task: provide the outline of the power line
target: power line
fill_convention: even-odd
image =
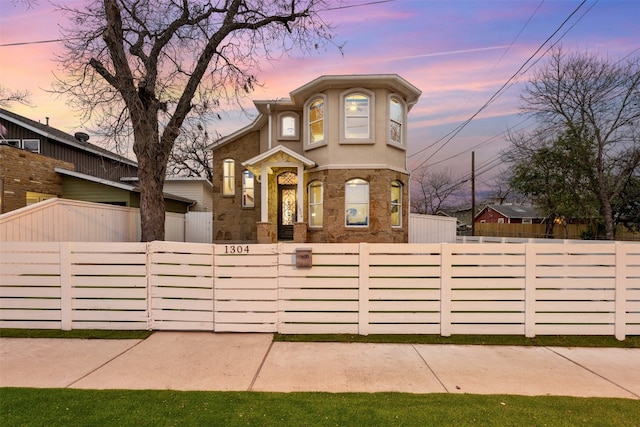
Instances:
[[[429,146],[431,147],[447,138],[441,146],[416,167],[420,167],[423,165],[443,148],[456,136],[476,117],[503,93],[507,87],[533,59],[543,48],[565,25],[578,11],[587,1],[583,0],[573,11],[560,25],[538,48],[510,78],[470,117],[452,131]],[[423,149],[414,155],[424,151]],[[565,36],[564,33],[561,38]],[[580,19],[584,16],[583,14]]]

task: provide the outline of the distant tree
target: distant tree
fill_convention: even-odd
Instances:
[[[510,186],[516,191],[529,197],[540,212],[545,216],[547,225],[546,232],[547,237],[553,237],[553,226],[556,220],[584,219],[593,220],[598,217],[599,207],[598,199],[589,188],[587,173],[583,159],[589,146],[581,140],[563,136],[550,141],[541,140],[511,139],[514,146],[510,151],[508,157],[513,164],[510,179]]]
[[[206,128],[206,124],[199,120],[182,127],[183,130],[176,140],[168,161],[167,176],[173,176],[196,177],[203,177],[211,181],[213,177],[212,164],[212,151],[207,149],[211,142],[220,138],[221,135],[216,132],[212,139]]]
[[[466,181],[455,180],[452,176],[450,169],[444,169],[436,171],[431,171],[426,167],[422,167],[412,172],[411,177],[411,211],[416,213],[425,214],[434,214],[441,210],[451,208],[460,204],[460,200]]]
[[[181,0],[92,0],[82,10],[70,5],[62,5],[58,8],[70,18],[70,25],[63,29],[65,52],[58,58],[64,73],[58,80],[54,90],[69,96],[73,105],[84,112],[84,119],[96,119],[114,135],[132,136],[133,148],[138,164],[138,175],[141,194],[140,210],[143,241],[164,240],[164,208],[163,189],[169,157],[183,124],[188,117],[205,115],[214,111],[222,100],[235,100],[251,92],[256,85],[260,59],[278,56],[296,49],[307,53],[332,40],[332,29],[317,14],[327,7],[326,0],[229,0],[216,2]]]
[[[31,105],[31,99],[30,101],[31,93],[27,90],[11,90],[1,85],[0,86],[0,107],[5,108],[9,107],[12,103],[16,102],[25,105]]]
[[[559,181],[566,188],[567,181],[583,191],[582,204],[594,197],[597,201],[598,213],[603,225],[605,239],[613,239],[615,230],[613,204],[616,199],[620,198],[630,177],[637,174],[640,161],[640,56],[614,63],[589,54],[565,54],[560,48],[553,52],[549,61],[534,73],[523,94],[523,111],[538,119],[538,126],[530,137],[518,136],[511,141],[516,147],[520,144],[518,163],[523,170],[520,175],[523,185],[525,179],[543,180],[544,187],[536,189],[538,201],[545,196],[542,191],[556,192]],[[530,167],[549,174],[528,176],[524,171]],[[530,150],[524,150],[521,144],[526,140],[532,145]],[[547,199],[548,206],[559,203],[553,196]]]

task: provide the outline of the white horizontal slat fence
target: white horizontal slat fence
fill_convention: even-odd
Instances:
[[[218,245],[171,242],[132,243],[48,242],[4,242],[0,244],[0,327],[6,328],[199,330],[236,332],[327,333],[364,334],[515,334],[529,336],[555,334],[614,335],[619,339],[640,333],[640,243],[577,243],[347,244],[326,244]],[[312,251],[312,267],[296,266],[296,252],[303,247]]]

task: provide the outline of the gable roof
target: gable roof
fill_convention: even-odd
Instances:
[[[75,138],[74,136],[45,124],[32,120],[9,111],[5,109],[0,108],[0,119],[8,121],[25,128],[46,138],[54,140],[62,144],[70,146],[80,150],[104,157],[112,159],[122,163],[137,167],[137,163],[134,161],[125,157],[88,142],[82,142]]]
[[[530,205],[514,205],[508,204],[506,205],[486,205],[475,217],[479,216],[486,210],[490,208],[507,218],[542,218],[535,208]]]

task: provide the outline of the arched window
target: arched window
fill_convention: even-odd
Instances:
[[[308,120],[308,140],[310,145],[322,142],[325,140],[325,125],[324,121],[325,113],[325,102],[323,98],[317,98],[308,105],[308,110],[307,114]]]
[[[391,202],[390,206],[391,218],[391,227],[402,227],[402,185],[399,181],[395,181],[391,183]]]
[[[223,162],[223,195],[228,196],[235,195],[235,161],[232,159],[224,159]]]
[[[367,227],[369,224],[369,184],[367,181],[358,178],[347,181],[345,189],[345,225],[348,226]]]
[[[244,171],[242,174],[242,206],[247,208],[255,206],[254,179],[254,175],[249,171]]]
[[[370,129],[370,96],[364,93],[357,92],[344,96],[344,139],[362,139],[367,140],[371,138]]]
[[[323,183],[319,181],[314,181],[309,184],[308,189],[309,217],[309,227],[323,227]]]
[[[404,106],[401,100],[396,97],[391,97],[389,104],[389,141],[396,144],[403,145],[403,132],[404,110]]]

